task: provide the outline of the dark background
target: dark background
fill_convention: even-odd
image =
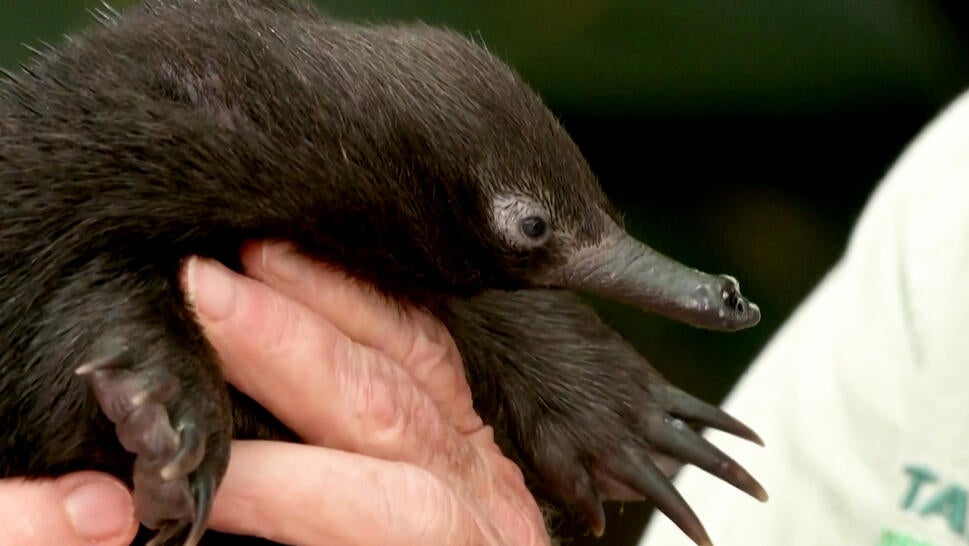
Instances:
[[[765,316],[759,328],[731,335],[702,332],[613,305],[602,305],[603,314],[674,382],[707,400],[720,401],[764,343],[843,251],[850,228],[870,192],[908,140],[969,82],[969,4],[964,1],[896,0],[867,1],[791,0],[780,2],[682,0],[484,1],[452,0],[318,0],[332,15],[371,19],[420,19],[480,35],[491,50],[509,62],[546,98],[585,153],[609,193],[627,215],[629,230],[652,246],[700,269],[737,275],[746,293],[759,303]],[[4,0],[0,10],[0,66],[12,67],[29,53],[20,43],[58,42],[61,33],[91,24],[85,8],[98,6],[96,1]],[[627,504],[621,512],[612,506],[605,544],[634,544],[649,512],[644,505]]]

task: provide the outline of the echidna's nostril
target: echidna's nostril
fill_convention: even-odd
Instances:
[[[747,310],[746,300],[741,295],[738,281],[734,278],[728,275],[720,275],[722,281],[721,296],[724,306],[735,313],[743,316]]]
[[[751,302],[741,294],[739,283],[736,279],[728,275],[719,275],[719,282],[722,307],[720,313],[720,318],[725,320],[730,324],[734,325],[733,329],[745,328],[757,324],[760,320],[760,311],[757,305]]]

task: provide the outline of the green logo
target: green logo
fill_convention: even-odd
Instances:
[[[965,534],[965,524],[967,505],[967,490],[959,484],[954,482],[944,482],[931,470],[923,466],[909,465],[904,469],[909,478],[909,485],[901,501],[901,508],[906,511],[913,512],[924,518],[935,517],[940,517],[946,520],[951,531],[961,536]]]
[[[891,530],[883,530],[878,546],[936,546],[936,545],[927,541],[917,539],[909,535],[899,532]]]

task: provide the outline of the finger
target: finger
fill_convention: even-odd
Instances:
[[[40,479],[36,480],[14,479],[0,480],[0,513],[5,515],[4,525],[0,530],[0,543],[26,546],[56,544],[60,546],[120,546],[129,544],[134,539],[138,526],[130,493],[117,479],[93,472],[81,472],[54,479]]]
[[[414,308],[397,305],[371,288],[349,277],[341,271],[298,254],[290,244],[277,242],[261,242],[247,245],[242,252],[242,260],[248,274],[266,283],[320,315],[353,340],[376,349],[404,367],[418,382],[440,409],[443,415],[463,433],[481,428],[482,422],[473,409],[472,399],[456,345],[444,326],[431,316]]]
[[[473,457],[454,429],[444,422],[432,401],[419,388],[411,377],[377,351],[354,343],[321,317],[256,280],[234,273],[213,260],[192,258],[186,268],[186,288],[207,338],[219,354],[227,380],[254,399],[309,443],[353,451],[367,455],[418,464],[442,474]]]
[[[336,546],[437,544],[478,546],[499,544],[493,532],[472,507],[464,503],[431,474],[412,465],[370,458],[361,455],[289,443],[236,440],[233,444],[229,467],[216,496],[209,524],[212,529],[238,534],[258,536],[286,544],[302,545],[331,544]]]

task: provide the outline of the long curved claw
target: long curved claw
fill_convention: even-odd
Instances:
[[[164,546],[171,543],[176,536],[185,534],[185,538],[180,542],[180,546],[197,546],[207,529],[206,524],[209,518],[216,486],[215,480],[211,474],[206,472],[200,472],[197,479],[193,485],[194,489],[195,518],[190,522],[179,520],[172,520],[162,525],[156,535],[145,546]]]
[[[211,511],[214,496],[216,489],[215,477],[210,473],[200,472],[194,484],[195,492],[195,504],[196,512],[187,537],[183,546],[196,546],[200,541],[207,528],[207,524]]]
[[[606,463],[605,471],[618,481],[626,484],[641,494],[652,503],[699,546],[712,546],[710,539],[696,514],[671,483],[650,458],[645,449],[639,450],[624,446],[621,451],[621,462],[617,464]]]
[[[606,518],[603,506],[598,493],[590,482],[582,493],[577,493],[577,504],[579,509],[586,518],[594,534],[598,538],[604,534],[606,522]]]
[[[693,430],[680,421],[657,415],[650,417],[648,443],[669,455],[677,458],[685,463],[694,465],[721,479],[762,502],[766,502],[768,498],[766,491],[744,468]]]
[[[179,440],[179,447],[169,463],[159,471],[163,480],[172,480],[187,475],[195,470],[200,465],[205,453],[205,438],[197,432],[197,427],[189,420],[179,425],[177,432]]]
[[[147,542],[146,546],[164,546],[170,542],[175,537],[182,533],[187,525],[186,523],[175,522],[161,528],[157,534],[152,539]]]
[[[699,425],[713,428],[764,446],[763,440],[751,429],[719,408],[694,397],[671,385],[663,385],[662,399],[667,403],[666,409],[672,415]]]
[[[212,464],[203,464],[207,454],[207,435],[201,425],[208,424],[205,414],[199,412],[198,405],[191,405],[178,415],[174,413],[175,403],[188,396],[180,381],[158,362],[146,364],[135,356],[124,343],[112,341],[94,358],[76,369],[76,373],[87,380],[104,415],[115,424],[116,435],[122,447],[135,456],[132,475],[135,507],[142,524],[158,531],[148,545],[161,546],[187,535],[181,546],[196,546],[205,530],[217,482],[217,474]]]

